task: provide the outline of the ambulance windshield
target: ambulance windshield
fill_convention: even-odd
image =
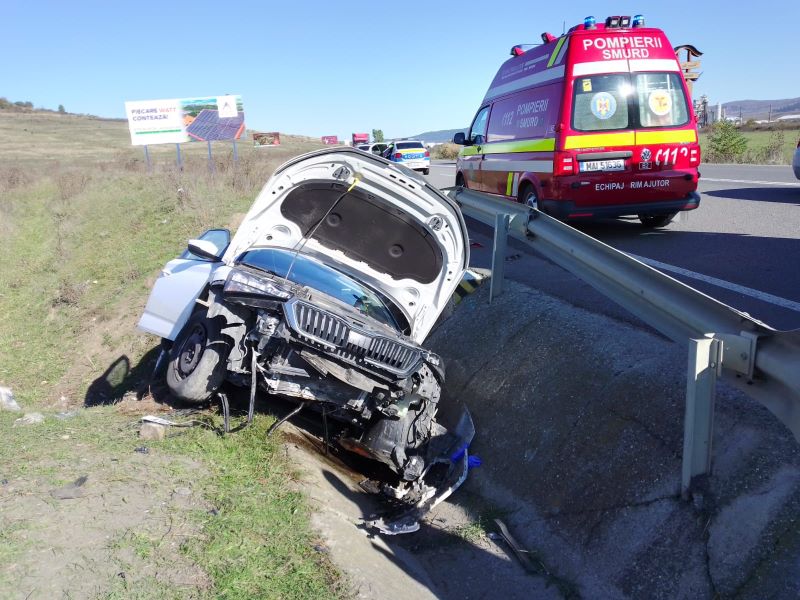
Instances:
[[[572,128],[579,131],[599,131],[682,126],[689,122],[688,106],[678,73],[654,73],[615,74],[590,76],[576,78],[574,88]]]

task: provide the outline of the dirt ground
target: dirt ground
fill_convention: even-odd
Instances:
[[[63,422],[48,414],[46,424],[28,425],[24,432],[7,418],[3,420],[4,435],[17,435],[20,442],[19,453],[26,456],[24,467],[9,475],[8,463],[0,468],[0,547],[5,541],[5,550],[0,549],[0,597],[14,599],[172,597],[196,598],[210,583],[206,574],[178,551],[188,538],[201,534],[190,513],[212,509],[193,488],[193,479],[201,466],[186,458],[164,455],[136,440],[136,429],[118,429],[127,419],[115,416],[112,423],[98,412],[96,438],[108,435],[131,442],[98,447],[84,424],[73,426],[70,419],[82,419],[86,416],[67,417]],[[47,445],[47,449],[37,453],[35,444]],[[130,446],[139,443],[138,452]]]

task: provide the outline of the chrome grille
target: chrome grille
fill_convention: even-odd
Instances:
[[[298,302],[294,306],[294,313],[296,326],[300,333],[305,335],[313,340],[338,347],[346,343],[349,333],[349,328],[344,322],[328,313],[310,305]]]
[[[402,377],[407,377],[417,368],[422,358],[421,349],[381,336],[376,336],[366,331],[351,328],[344,320],[314,306],[294,299],[288,303],[286,314],[291,328],[307,341],[322,344],[341,360],[356,365],[376,367]]]
[[[377,364],[396,372],[403,372],[416,366],[420,356],[420,352],[416,349],[385,338],[378,337],[373,339],[364,357],[367,362]]]

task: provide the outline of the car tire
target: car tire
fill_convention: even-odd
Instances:
[[[654,215],[642,214],[638,215],[638,217],[644,227],[649,228],[657,228],[664,227],[670,223],[676,215],[678,213],[671,213],[667,214]]]
[[[231,341],[221,333],[219,319],[207,319],[207,310],[203,309],[194,312],[176,338],[170,350],[166,373],[166,381],[170,390],[178,399],[193,403],[200,403],[209,400],[225,380],[226,373],[227,357],[231,347]]]
[[[538,197],[536,191],[534,187],[529,185],[523,189],[522,193],[519,197],[520,202],[524,205],[530,208],[539,209],[538,202]]]
[[[429,175],[430,171],[430,169],[428,168],[424,169],[422,170],[424,171],[422,171],[424,175]]]

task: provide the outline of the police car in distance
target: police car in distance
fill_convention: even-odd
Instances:
[[[421,171],[428,176],[430,169],[430,153],[425,147],[423,142],[415,140],[403,140],[401,141],[392,142],[382,155],[389,160],[403,165],[411,169]]]
[[[375,142],[377,143],[358,144],[357,149],[374,154],[378,155],[382,155],[387,148],[389,144],[384,142]]]

